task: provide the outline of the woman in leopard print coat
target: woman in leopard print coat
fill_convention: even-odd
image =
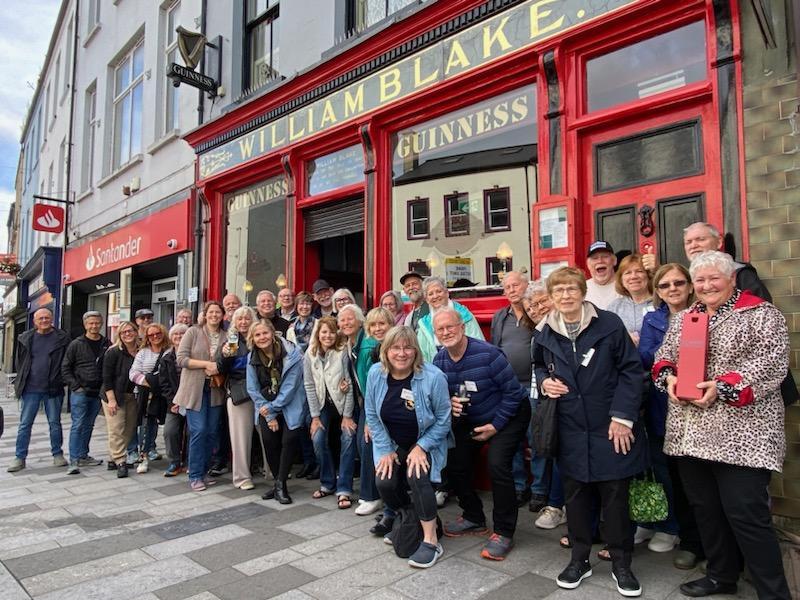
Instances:
[[[787,328],[784,317],[775,306],[749,293],[736,289],[734,264],[729,255],[718,252],[704,252],[692,261],[690,272],[698,300],[687,312],[706,312],[709,316],[707,367],[707,380],[697,385],[705,391],[700,400],[682,401],[674,395],[679,374],[677,366],[683,314],[676,315],[655,358],[653,376],[656,383],[670,397],[664,446],[664,453],[678,457],[680,474],[690,503],[694,509],[708,561],[707,576],[682,585],[680,590],[688,596],[704,596],[721,593],[735,593],[743,556],[750,570],[759,598],[790,598],[782,566],[780,551],[771,522],[767,489],[772,471],[781,471],[785,449],[784,409],[779,386],[787,373],[789,349]]]

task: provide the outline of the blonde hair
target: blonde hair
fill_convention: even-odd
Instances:
[[[548,294],[552,296],[553,288],[559,284],[569,284],[573,283],[577,284],[580,289],[582,296],[586,297],[587,289],[586,278],[582,271],[574,267],[565,266],[554,270],[547,278],[546,283]]]
[[[619,295],[630,297],[631,295],[623,285],[622,280],[624,272],[632,267],[634,263],[638,265],[645,274],[647,281],[647,288],[649,293],[653,294],[653,285],[652,278],[643,265],[641,255],[633,253],[627,256],[620,261],[615,276],[615,290]]]
[[[136,342],[138,335],[138,326],[130,321],[121,321],[118,325],[115,334],[115,340],[113,346],[119,349],[123,349],[124,345],[121,338],[120,333],[126,326],[132,328],[135,335],[134,340]]]
[[[321,351],[321,345],[319,342],[319,331],[323,325],[327,326],[336,336],[333,349],[339,351],[343,349],[346,342],[346,338],[338,329],[338,325],[336,319],[330,316],[326,316],[317,320],[314,326],[311,336],[307,352],[310,356],[315,356]]]
[[[370,328],[379,321],[384,321],[387,325],[392,326],[395,322],[395,318],[387,308],[377,307],[372,309],[367,313],[364,325],[365,333],[370,336]]]
[[[272,322],[268,320],[264,319],[256,319],[252,324],[249,329],[246,337],[246,341],[248,349],[252,351],[255,347],[254,340],[254,334],[257,327],[262,326],[269,330],[273,335],[273,341],[275,341],[275,328]]]
[[[388,359],[388,354],[390,347],[401,341],[405,341],[408,345],[413,347],[415,351],[415,357],[412,366],[413,372],[418,373],[422,370],[423,362],[423,357],[419,345],[416,334],[410,326],[393,326],[387,333],[380,347],[379,358],[382,370],[387,373],[391,371],[391,366]]]
[[[150,346],[148,334],[148,331],[153,328],[157,328],[162,334],[162,341],[158,348],[158,352],[170,349],[172,347],[172,343],[169,337],[168,331],[164,325],[160,323],[151,323],[145,327],[144,337],[139,348],[146,348]]]

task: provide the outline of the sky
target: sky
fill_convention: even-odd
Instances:
[[[6,252],[7,238],[6,221],[10,204],[15,198],[14,188],[16,171],[19,157],[21,134],[29,104],[32,100],[39,72],[42,68],[61,0],[2,0],[3,17],[0,21],[0,97],[0,252]]]

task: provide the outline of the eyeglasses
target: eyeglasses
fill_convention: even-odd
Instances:
[[[561,297],[567,295],[574,296],[580,294],[581,290],[578,286],[572,285],[565,286],[557,287],[553,288],[551,293],[553,297]]]
[[[158,338],[163,337],[163,334],[160,332],[157,332],[153,333],[148,333],[147,336],[149,338]]]
[[[401,353],[416,352],[415,348],[411,346],[396,346],[394,345],[389,347],[389,351],[396,353]]]
[[[438,335],[438,334],[446,332],[453,332],[463,325],[461,324],[454,325],[448,325],[437,327],[434,332]]]
[[[550,304],[550,300],[547,298],[543,298],[545,299],[537,300],[530,300],[530,303],[531,307],[538,308],[549,308]]]
[[[342,303],[349,303],[351,302],[350,298],[344,297],[340,298],[335,299],[335,303],[339,304]]]
[[[121,336],[130,335],[136,335],[137,332],[135,330],[131,329],[127,329],[122,331],[118,334]]]
[[[668,289],[672,287],[681,288],[685,286],[688,282],[684,279],[680,280],[674,280],[676,281],[658,283],[656,287],[659,290],[663,291]]]

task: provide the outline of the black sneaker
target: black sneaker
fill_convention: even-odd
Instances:
[[[108,460],[107,463],[107,470],[109,471],[113,471],[117,469],[117,466],[114,461]]]
[[[382,518],[368,531],[372,534],[379,537],[383,537],[388,534],[392,530],[395,519],[394,517],[382,516]]]
[[[117,467],[117,478],[127,478],[128,476],[128,469],[127,464],[123,462],[124,463],[120,463]]]
[[[582,561],[572,560],[564,570],[557,577],[556,582],[559,587],[566,589],[576,589],[584,579],[592,575],[592,571],[591,566],[588,560]]]
[[[538,513],[546,506],[548,498],[544,495],[536,494],[532,494],[528,507],[530,512]]]
[[[636,597],[640,596],[642,592],[641,585],[628,567],[616,567],[612,569],[612,577],[616,583],[618,592],[625,597]]]

